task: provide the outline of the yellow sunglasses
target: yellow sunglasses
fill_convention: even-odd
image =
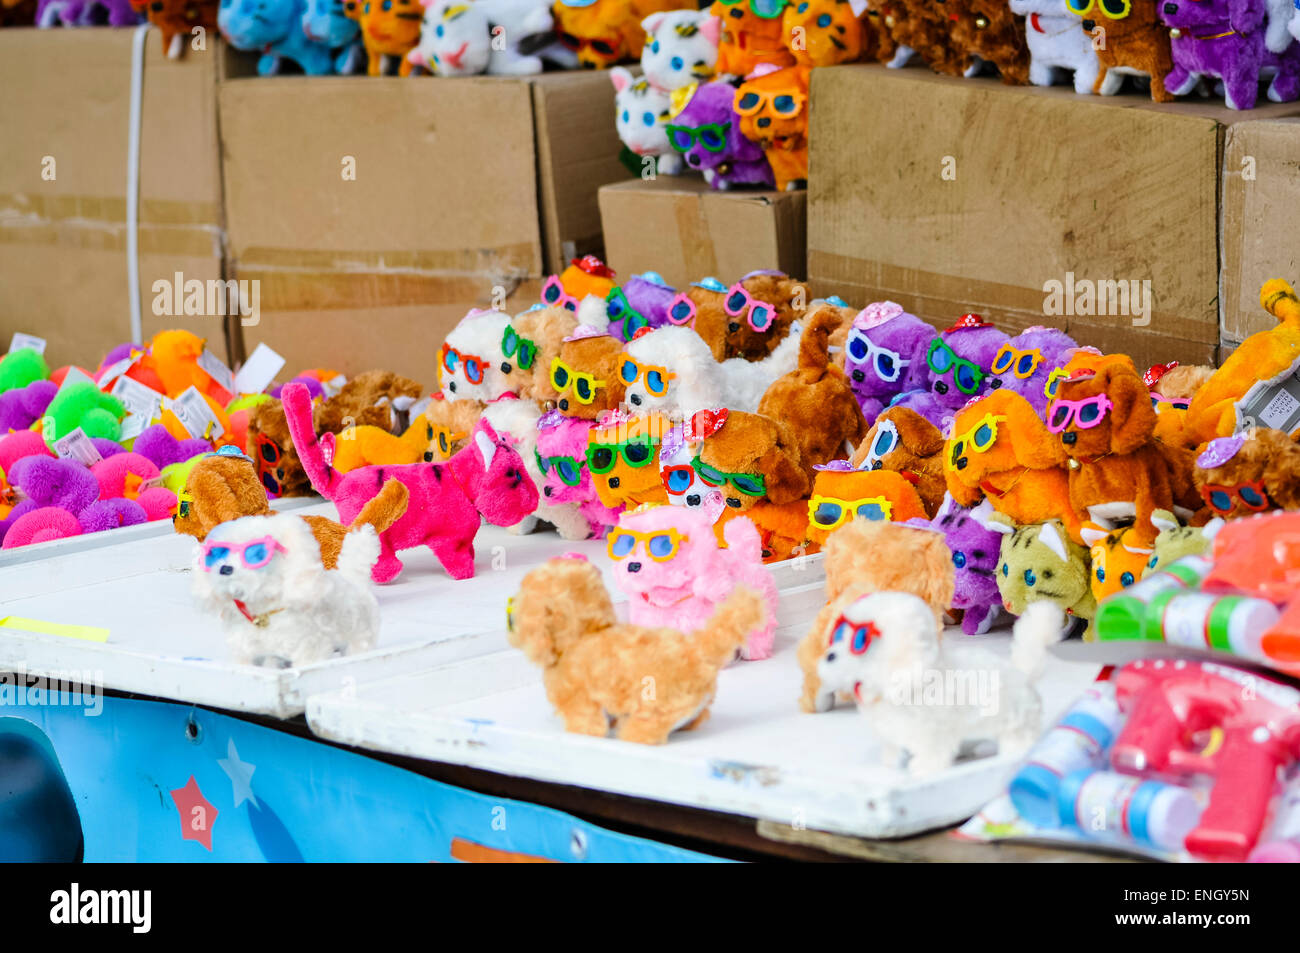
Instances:
[[[855,518],[862,518],[876,521],[892,521],[892,503],[884,496],[867,498],[850,501],[822,495],[813,495],[809,502],[809,520],[811,524],[825,530],[834,530],[844,523]]]
[[[1067,8],[1073,13],[1082,17],[1092,10],[1095,5],[1108,18],[1114,20],[1122,19],[1128,16],[1132,8],[1131,0],[1066,0]]]
[[[1045,396],[1049,398],[1054,398],[1060,381],[1069,376],[1067,371],[1062,368],[1055,368],[1049,374],[1048,379],[1044,389]]]
[[[467,434],[463,432],[454,432],[448,427],[444,425],[434,425],[430,424],[428,428],[428,439],[431,446],[436,446],[442,460],[446,460],[450,457],[453,445],[457,442],[466,438]]]
[[[681,534],[674,528],[646,533],[622,528],[614,528],[609,535],[607,547],[610,557],[616,560],[621,560],[632,554],[637,544],[641,543],[647,555],[656,562],[664,562],[671,559],[677,554],[680,544],[689,540],[688,536]]]
[[[550,375],[551,384],[558,394],[562,394],[572,387],[575,399],[580,403],[589,404],[594,401],[596,389],[606,386],[606,381],[594,379],[594,375],[583,372],[577,372],[556,357],[552,361]]]
[[[1006,417],[986,414],[979,422],[961,437],[952,441],[949,457],[950,464],[954,464],[961,458],[965,456],[968,449],[972,449],[976,452],[985,452],[997,441],[998,423],[1007,421]]]
[[[992,373],[1001,375],[1010,372],[1020,379],[1027,379],[1033,375],[1043,359],[1041,352],[1037,349],[1023,350],[1016,349],[1008,343],[1002,346],[994,357],[990,369]]]

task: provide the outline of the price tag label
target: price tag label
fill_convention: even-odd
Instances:
[[[63,437],[55,441],[54,448],[56,455],[61,458],[75,460],[89,467],[103,459],[98,450],[80,427],[78,427]]]
[[[14,332],[8,350],[10,354],[21,349],[32,349],[43,355],[47,346],[46,340],[39,337],[21,332]]]
[[[261,342],[241,367],[234,379],[234,391],[238,394],[258,394],[263,393],[287,362],[283,357],[263,343]]]
[[[218,358],[212,352],[205,349],[200,355],[197,361],[198,366],[206,372],[226,391],[233,394],[235,390],[234,376],[230,369]]]
[[[109,393],[119,399],[131,415],[145,416],[151,419],[159,417],[164,395],[131,378],[119,377]]]
[[[90,375],[75,367],[70,367],[59,389],[60,392],[74,384],[86,382],[98,386],[95,381]]]
[[[120,442],[125,443],[136,438],[153,423],[154,416],[149,414],[132,413],[122,421]]]
[[[1271,380],[1258,382],[1250,388],[1236,405],[1238,430],[1251,425],[1260,425],[1291,433],[1300,427],[1300,361],[1287,372]]]
[[[193,437],[215,440],[224,433],[224,429],[217,419],[208,405],[195,387],[191,387],[169,403],[170,408],[186,431]]]

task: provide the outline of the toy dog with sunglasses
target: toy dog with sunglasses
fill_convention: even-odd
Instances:
[[[771,657],[776,629],[777,593],[772,575],[762,566],[759,535],[753,524],[743,517],[729,521],[723,530],[725,547],[719,545],[711,518],[698,508],[642,507],[623,513],[608,539],[608,553],[614,561],[614,584],[628,596],[628,621],[635,625],[674,629],[690,635],[704,626],[737,585],[743,585],[761,596],[767,608],[765,623],[749,632],[739,651],[742,659],[755,660]]]
[[[286,385],[282,395],[293,442],[313,487],[327,499],[334,500],[342,521],[352,521],[388,478],[397,479],[406,484],[411,501],[405,514],[380,537],[381,553],[374,569],[375,582],[384,583],[396,577],[402,569],[398,551],[428,545],[453,579],[471,578],[475,572],[473,542],[483,519],[497,526],[511,526],[535,511],[539,494],[518,453],[481,419],[468,445],[443,464],[423,463],[391,467],[365,467],[342,475],[328,465],[311,426],[310,397],[303,385]]]
[[[720,190],[753,185],[771,188],[775,185],[772,169],[761,147],[744,136],[733,108],[735,88],[725,81],[713,81],[697,86],[684,105],[666,125],[669,141],[673,148],[683,156],[686,168],[700,172],[711,188]]]
[[[1066,0],[1010,0],[1009,6],[1012,13],[1026,18],[1026,37],[1030,58],[1028,78],[1033,85],[1052,86],[1058,70],[1071,73],[1076,94],[1092,94],[1101,65],[1093,48],[1093,39],[1083,31],[1079,18],[1071,12]]]
[[[1300,446],[1284,432],[1267,428],[1253,428],[1240,434],[1213,439],[1197,458],[1193,477],[1198,494],[1214,515],[1226,519],[1237,519],[1276,509],[1300,509]]]
[[[924,418],[907,408],[887,408],[878,418],[851,459],[854,468],[868,470],[885,469],[900,473],[914,484],[928,514],[934,515],[942,504],[947,493],[944,464],[944,438],[941,432]]]
[[[1008,336],[974,313],[963,316],[950,328],[931,341],[926,354],[927,389],[920,394],[905,395],[898,401],[899,405],[909,407],[940,427],[974,397],[987,393],[992,381],[989,370],[997,353],[1009,340]]]
[[[807,509],[808,515],[807,539],[819,547],[823,546],[828,538],[843,525],[856,519],[902,522],[912,519],[928,520],[928,516],[914,486],[900,474],[889,470],[854,470],[848,461],[839,460],[813,469],[817,471]]]
[[[373,648],[379,630],[379,606],[370,586],[371,570],[379,556],[380,546],[374,530],[367,525],[344,536],[336,570],[325,569],[317,542],[304,522],[290,513],[244,517],[216,526],[198,546],[192,573],[192,592],[202,607],[218,614],[236,662],[278,668],[296,667]]]
[[[595,421],[602,413],[617,409],[624,400],[625,388],[621,375],[624,356],[620,343],[595,326],[583,325],[562,343],[559,354],[551,362],[549,383],[557,396],[556,405],[564,414]]]
[[[653,415],[630,418],[617,412],[604,416],[589,432],[586,454],[587,467],[601,503],[609,509],[619,510],[647,503],[666,503],[667,499],[657,464],[659,446],[667,426],[663,418]]]
[[[509,315],[493,310],[476,309],[469,312],[448,335],[439,353],[439,374],[442,391],[448,400],[476,400],[487,402],[497,399],[507,392],[506,372],[501,369],[506,360],[502,349],[511,320]]]
[[[808,115],[806,107],[808,99],[809,67],[793,66],[783,69],[771,64],[764,64],[755,68],[735,92],[733,108],[738,117],[741,133],[761,147],[771,167],[777,189],[783,191],[795,190],[806,186],[808,171]]]
[[[675,426],[664,432],[659,452],[659,471],[670,505],[700,510],[708,516],[710,523],[714,523],[727,507],[718,486],[705,483],[698,472],[696,460],[700,443],[724,424],[730,412],[724,409],[699,413],[687,423]]]
[[[273,399],[256,406],[249,412],[246,453],[255,461],[259,480],[266,494],[273,497],[311,496],[311,487],[294,447],[281,401]]]
[[[503,332],[501,347],[504,360],[502,369],[505,374],[507,387],[527,399],[554,407],[560,396],[551,383],[551,371],[554,360],[559,357],[565,339],[573,335],[580,326],[576,312],[559,305],[538,305],[515,316]]]
[[[1262,69],[1271,68],[1274,72],[1267,96],[1275,102],[1287,102],[1300,98],[1300,46],[1288,42],[1275,52],[1266,45],[1268,4],[1263,0],[1170,0],[1159,4],[1159,20],[1170,28],[1173,68],[1166,79],[1166,86],[1175,96],[1192,92],[1202,77],[1218,78],[1223,83],[1225,104],[1231,109],[1252,109],[1257,101]]]
[[[1077,348],[1073,339],[1063,331],[1055,328],[1037,326],[1028,328],[1020,334],[1012,338],[997,351],[989,368],[992,377],[991,386],[1011,389],[1025,397],[1040,416],[1044,414],[1061,376],[1058,372]]]
[[[825,307],[813,312],[800,338],[798,366],[772,383],[767,389],[757,407],[757,412],[771,418],[783,420],[793,429],[800,444],[801,457],[806,465],[815,466],[839,458],[862,441],[867,428],[856,399],[843,371],[831,362],[829,347],[830,333],[839,326],[841,318],[835,308]]]
[[[548,411],[537,422],[536,464],[542,476],[540,487],[543,506],[575,506],[587,523],[587,536],[598,538],[604,535],[607,528],[617,523],[618,510],[608,508],[601,502],[587,464],[587,451],[593,422],[565,416],[557,411]]]
[[[906,312],[897,303],[886,301],[871,304],[861,310],[854,319],[845,342],[844,369],[868,427],[873,424],[878,414],[899,395],[923,391],[929,384],[926,357],[937,334],[931,325]]]
[[[948,490],[959,505],[973,508],[986,496],[996,510],[1018,524],[1034,524],[1053,517],[1064,518],[1071,537],[1078,541],[1082,519],[1076,517],[1070,503],[1070,486],[1066,468],[1067,455],[1025,399],[1009,389],[1000,389],[968,405],[955,416],[952,434],[945,445],[944,460]]]
[[[1067,7],[1072,14],[1082,19],[1082,26],[1101,65],[1092,92],[1112,96],[1120,91],[1124,75],[1136,72],[1150,77],[1150,96],[1156,102],[1169,102],[1175,97],[1166,89],[1165,79],[1173,67],[1169,33],[1158,21],[1159,4],[1130,0],[1066,0]]]
[[[788,0],[714,0],[708,11],[723,22],[723,33],[719,45],[716,72],[721,75],[745,76],[762,64],[771,64],[779,68],[794,64],[794,58],[786,46],[786,36],[782,16]]]

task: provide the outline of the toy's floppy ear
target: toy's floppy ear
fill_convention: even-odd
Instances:
[[[1060,532],[1056,523],[1051,521],[1041,524],[1039,540],[1053,552],[1063,562],[1069,562],[1069,552],[1064,539]]]
[[[917,457],[929,457],[942,452],[945,442],[941,431],[919,414],[905,407],[889,415],[889,419],[894,420],[901,442]]]
[[[194,504],[193,510],[204,536],[219,524],[247,515],[241,511],[235,494],[219,473],[197,469],[191,475],[189,488]]]
[[[626,68],[620,67],[615,67],[610,70],[610,78],[617,92],[621,93],[631,85],[633,81],[632,75]]]
[[[1108,535],[1108,531],[1096,524],[1088,521],[1081,526],[1081,536],[1085,543],[1090,547],[1094,546],[1105,541]]]
[[[1009,434],[1014,456],[1019,463],[1035,469],[1045,469],[1065,464],[1065,455],[1059,441],[1054,438],[1029,402],[1019,395],[1007,391],[1005,414],[1008,418]]]
[[[1118,454],[1133,453],[1147,443],[1151,437],[1156,423],[1156,415],[1150,401],[1149,392],[1141,379],[1136,373],[1117,365],[1107,365],[1099,376],[1104,384],[1104,389],[1111,403],[1111,451]]]
[[[788,503],[805,496],[810,491],[810,480],[808,474],[789,451],[777,446],[760,458],[756,467],[765,477],[766,495],[771,502],[778,505]]]

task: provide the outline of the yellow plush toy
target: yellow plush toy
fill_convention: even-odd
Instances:
[[[341,473],[368,465],[398,465],[422,462],[444,462],[450,454],[450,447],[456,442],[465,438],[465,433],[452,433],[421,416],[400,436],[396,436],[379,427],[368,425],[347,427],[333,439],[335,448],[332,466]]]

